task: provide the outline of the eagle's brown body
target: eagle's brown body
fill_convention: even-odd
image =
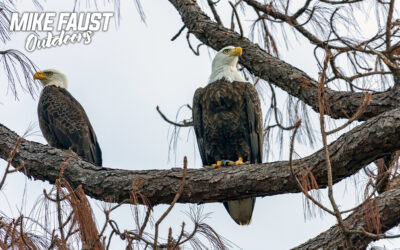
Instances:
[[[40,96],[38,108],[39,124],[44,136],[50,146],[63,149],[71,149],[85,160],[98,166],[102,166],[102,153],[94,131],[91,125],[86,113],[83,108],[79,103],[66,89],[54,86],[45,86]]]
[[[195,131],[203,165],[210,165],[220,160],[227,160],[236,161],[239,157],[243,157],[243,161],[250,161],[250,163],[262,163],[263,138],[262,116],[259,97],[254,86],[247,82],[230,82],[223,80],[219,80],[208,85],[204,88],[197,89],[194,96],[193,105],[193,119]],[[232,217],[239,224],[248,224],[250,221],[255,200],[254,198],[247,199],[223,203]],[[236,211],[232,211],[232,206],[236,201],[236,207],[242,207]]]

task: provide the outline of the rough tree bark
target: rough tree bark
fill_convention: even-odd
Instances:
[[[198,203],[211,202],[244,198],[251,196],[264,196],[296,192],[300,191],[292,175],[287,161],[233,167],[229,167],[212,170],[208,169],[188,169],[186,187],[178,202],[185,203]],[[169,204],[173,199],[182,177],[182,169],[162,170],[124,170],[98,167],[74,157],[66,165],[64,171],[64,177],[74,188],[82,183],[85,193],[98,200],[119,202],[129,199],[133,180],[142,180],[136,190],[146,196],[152,205],[163,203]],[[333,171],[333,181],[337,182],[353,174],[370,163],[393,151],[400,149],[400,109],[396,109],[372,118],[343,135],[329,146]],[[12,162],[13,166],[18,166],[23,163],[27,174],[35,179],[46,180],[53,184],[60,175],[60,165],[72,156],[72,152],[60,150],[34,142],[23,140],[15,157]],[[307,175],[306,166],[312,172],[320,188],[327,186],[326,170],[323,150],[320,150],[310,156],[294,161],[294,167],[304,175]],[[0,158],[7,159],[15,145],[18,135],[0,124]],[[219,192],[210,192],[217,189]]]
[[[350,230],[359,230],[360,228],[369,229],[368,221],[371,216],[376,216],[378,211],[381,224],[380,232],[376,232],[372,227],[370,232],[377,233],[384,233],[397,225],[400,220],[400,208],[399,204],[400,196],[400,187],[396,187],[396,188],[383,193],[377,198],[370,201],[374,204],[375,202],[378,206],[371,206],[367,204],[357,209],[344,220],[345,224],[348,225]],[[343,239],[339,227],[336,225],[316,237],[297,247],[293,248],[297,250],[316,249],[345,249],[343,246]],[[352,234],[351,240],[355,249],[364,249],[374,240],[362,234]],[[377,210],[373,209],[377,208]]]
[[[163,203],[169,204],[173,198],[182,178],[182,169],[160,170],[121,170],[95,166],[82,160],[69,151],[61,150],[23,139],[12,162],[13,166],[25,165],[20,171],[35,179],[44,180],[53,183],[60,175],[61,166],[65,162],[63,177],[74,187],[81,185],[88,195],[99,200],[118,202],[129,200],[133,180],[139,181],[136,191],[146,196],[152,205]],[[295,192],[300,192],[291,173],[287,162],[275,162],[270,163],[215,169],[188,169],[186,184],[179,202],[201,203],[243,198],[250,196],[264,196]],[[331,154],[334,181],[337,182],[353,174],[366,165],[381,157],[391,150],[400,148],[400,109],[396,109],[369,120],[343,135],[329,146]],[[400,196],[400,187],[384,193],[377,198],[379,212],[382,225],[382,232],[389,230],[400,221],[400,207],[398,203]],[[326,186],[326,170],[324,166],[324,156],[321,150],[308,157],[294,161],[294,165],[297,170],[302,169],[306,173],[301,166],[307,166],[312,172],[321,188]],[[336,248],[340,249],[342,242],[337,225],[304,244],[297,249]],[[0,157],[6,160],[15,146],[18,135],[0,124]],[[370,208],[366,205],[361,207],[348,217],[345,222],[353,226],[352,229],[366,228],[365,211]],[[363,247],[367,246],[373,239],[360,235],[354,235],[352,240],[356,246]],[[209,192],[212,190],[219,192]]]

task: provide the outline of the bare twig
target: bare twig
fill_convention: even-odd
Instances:
[[[168,208],[157,221],[155,224],[154,245],[153,243],[154,250],[157,250],[158,246],[157,244],[158,238],[158,229],[160,224],[166,217],[172,209],[174,206],[176,202],[177,202],[183,191],[183,188],[186,180],[187,168],[187,159],[185,155],[184,160],[184,166],[182,180],[178,190],[172,202]]]
[[[9,156],[7,161],[7,165],[3,176],[0,182],[0,190],[1,190],[5,182],[6,178],[9,173],[15,172],[16,171],[9,170],[12,161],[15,156],[16,153],[18,148],[21,143],[22,139],[22,137],[19,137],[17,140],[16,144],[14,148],[11,152]],[[22,168],[24,166],[22,165],[16,169],[18,169],[18,170]]]
[[[233,4],[233,3],[229,1],[230,6],[231,4],[232,10],[236,18],[238,26],[239,26],[240,34],[241,37],[243,37],[243,30],[240,20],[240,18],[237,12],[236,7],[241,1],[241,0],[239,1],[235,4]],[[233,20],[232,22],[232,28],[233,26]]]
[[[223,26],[222,22],[218,13],[215,7],[215,2],[214,4],[213,0],[207,0],[207,2],[211,10],[216,21],[219,25]]]
[[[185,120],[184,119],[182,123],[177,123],[172,121],[165,116],[161,111],[158,105],[156,108],[156,109],[162,118],[167,122],[175,126],[180,127],[189,127],[193,126],[193,123],[192,122],[188,122]]]
[[[176,40],[180,35],[186,27],[186,25],[183,25],[179,31],[178,30],[177,34],[172,37],[171,40],[172,41]]]
[[[321,73],[319,85],[318,89],[319,91],[318,98],[320,114],[320,125],[321,133],[325,155],[325,160],[327,169],[328,187],[328,196],[332,206],[336,218],[339,226],[345,238],[346,242],[346,247],[348,248],[352,247],[352,243],[349,237],[347,228],[344,224],[340,211],[333,196],[333,188],[332,169],[329,152],[327,140],[327,136],[325,130],[325,120],[324,116],[325,110],[325,105],[324,86],[326,78],[326,71],[328,67],[328,63],[331,55],[330,51],[326,48],[326,58],[324,62],[324,66]]]

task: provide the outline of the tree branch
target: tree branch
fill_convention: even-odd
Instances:
[[[241,46],[244,50],[243,56],[240,59],[240,63],[246,67],[253,74],[276,85],[291,95],[297,97],[318,112],[318,94],[317,82],[305,73],[293,66],[268,54],[256,44],[234,32],[220,25],[213,21],[205,14],[194,0],[169,0],[179,13],[186,27],[203,43],[217,50],[229,45]],[[354,93],[346,91],[336,91],[327,88],[326,93],[327,103],[329,104],[330,116],[334,118],[348,118],[354,115],[357,111],[360,105],[360,101],[362,97],[362,93]],[[358,120],[365,120],[375,116],[383,112],[397,107],[398,101],[392,101],[398,98],[396,94],[389,91],[384,92],[376,92],[372,94],[371,103],[364,113],[360,116]]]
[[[381,232],[385,232],[397,225],[400,221],[400,207],[399,203],[400,197],[400,187],[399,187],[383,193],[375,199],[356,210],[344,220],[344,223],[349,226],[349,230],[362,230],[368,227],[367,224],[366,214],[371,213],[371,204],[377,204],[381,226]],[[297,247],[293,248],[298,250],[305,249],[343,249],[343,237],[337,224],[328,230],[322,233],[316,237]],[[380,239],[378,238],[375,239],[367,236],[366,234],[361,233],[359,234],[352,234],[350,238],[353,244],[354,249],[365,249],[372,241]],[[376,231],[371,233],[377,233]],[[381,235],[383,239],[385,237]]]
[[[182,168],[175,168],[168,170],[130,170],[114,169],[95,166],[76,157],[71,157],[72,152],[65,150],[61,150],[23,139],[12,161],[12,166],[18,166],[23,162],[28,176],[53,183],[59,178],[61,166],[67,159],[71,158],[65,165],[64,176],[74,189],[81,184],[85,193],[95,199],[106,201],[119,202],[129,200],[132,187],[132,180],[142,180],[136,191],[144,195],[152,205],[163,203],[170,204],[180,184],[182,177]],[[300,192],[295,180],[292,175],[287,161],[229,167],[224,167],[217,169],[188,169],[186,185],[179,202],[184,203],[201,203],[240,199],[254,196],[267,196],[288,193]],[[385,113],[369,120],[346,133],[329,145],[329,149],[332,167],[332,175],[334,183],[352,175],[368,164],[390,153],[400,149],[400,108]],[[327,186],[325,161],[323,149],[311,155],[293,162],[296,174],[309,174],[305,169],[306,165],[317,181],[320,189]],[[18,139],[18,135],[0,124],[0,157],[4,159],[8,158]]]

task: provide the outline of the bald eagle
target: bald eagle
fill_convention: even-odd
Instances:
[[[229,46],[220,50],[216,55],[212,63],[212,72],[207,86],[203,88],[198,88],[194,94],[192,114],[196,137],[203,165],[217,167],[224,165],[235,165],[262,162],[263,142],[263,138],[262,115],[260,101],[258,94],[254,86],[250,83],[245,81],[237,69],[238,58],[242,53],[242,48],[238,47]],[[236,223],[240,225],[246,225],[250,223],[255,203],[255,198],[244,199],[224,202],[225,208]]]
[[[102,153],[95,133],[85,111],[78,101],[67,91],[67,79],[65,75],[58,71],[53,69],[49,69],[34,74],[34,79],[40,80],[44,88],[41,93],[38,106],[39,125],[44,136],[50,146],[63,149],[68,149],[70,148],[82,158],[87,161],[98,166],[102,166]]]

